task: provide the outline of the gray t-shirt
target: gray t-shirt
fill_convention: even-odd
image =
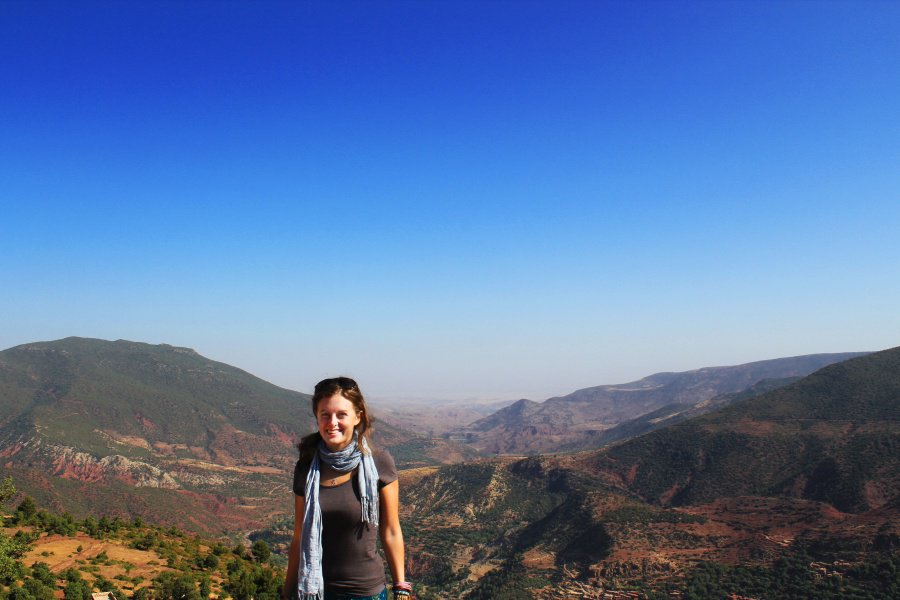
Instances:
[[[376,551],[377,527],[371,527],[361,521],[361,502],[357,475],[355,471],[349,481],[333,487],[320,486],[319,495],[323,524],[322,540],[323,552],[323,574],[326,588],[339,593],[363,596],[379,594],[385,586],[383,561]],[[397,479],[396,465],[390,454],[383,450],[373,450],[373,456],[378,474],[378,490]],[[305,488],[309,462],[298,461],[294,469],[293,490],[299,496],[305,496]]]

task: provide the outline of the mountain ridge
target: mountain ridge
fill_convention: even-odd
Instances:
[[[900,489],[900,348],[894,348],[828,366],[794,383],[611,447],[607,452],[596,455],[600,472],[615,474],[627,489],[654,503],[674,506],[712,499],[718,492],[710,486],[726,483],[731,495],[762,493],[793,496],[830,503],[846,513],[872,510],[896,502]],[[870,479],[879,480],[890,492],[885,496]],[[752,479],[745,474],[755,468]]]
[[[642,416],[671,404],[684,404],[698,407],[720,395],[741,392],[763,380],[804,376],[828,364],[870,354],[854,352],[806,355],[759,361],[731,366],[705,367],[683,372],[660,372],[629,383],[595,386],[581,389],[564,396],[552,397],[540,403],[521,400],[452,433],[453,439],[461,439],[483,451],[499,454],[529,454],[596,448],[604,431],[619,424]]]

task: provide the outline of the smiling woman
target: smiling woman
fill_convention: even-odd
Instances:
[[[317,420],[317,431],[303,438],[299,446],[300,456],[294,471],[295,523],[285,584],[282,593],[283,598],[306,600],[354,600],[387,598],[383,563],[376,551],[376,537],[380,537],[393,580],[392,590],[394,599],[407,598],[411,595],[411,585],[404,581],[404,544],[399,519],[399,490],[394,459],[385,451],[372,451],[368,441],[372,422],[363,396],[355,381],[345,376],[319,381],[312,396],[312,408]]]

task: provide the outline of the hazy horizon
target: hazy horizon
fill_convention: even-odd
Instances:
[[[0,199],[1,348],[74,336],[184,345],[286,388],[307,392],[321,377],[354,375],[372,399],[542,399],[597,385],[627,383],[651,374],[809,354],[879,350],[900,345],[900,281],[891,276],[900,262],[900,37],[900,4],[878,2],[587,2],[563,1],[308,2],[0,2]]]

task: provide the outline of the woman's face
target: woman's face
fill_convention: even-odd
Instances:
[[[339,392],[329,397],[322,399],[317,406],[317,416],[318,430],[328,449],[333,452],[341,450],[351,443],[355,427],[360,423],[360,417],[352,403]]]

